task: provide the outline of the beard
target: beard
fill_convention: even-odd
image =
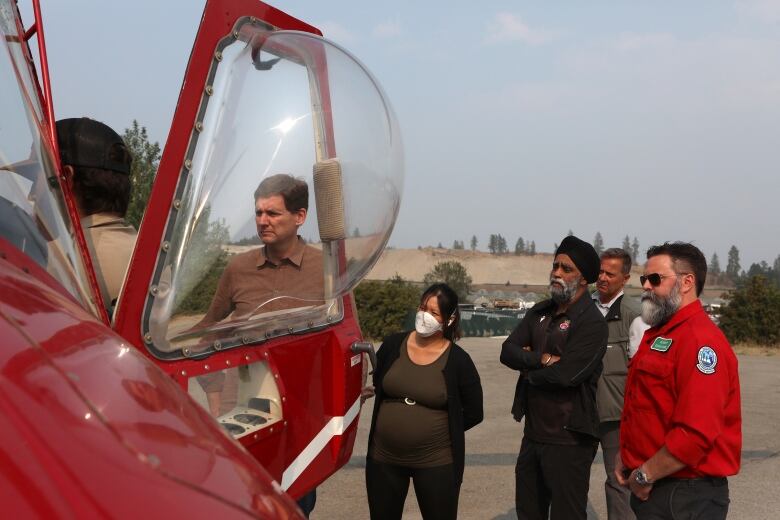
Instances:
[[[578,277],[567,284],[562,278],[556,278],[551,276],[550,279],[549,291],[551,297],[554,302],[560,305],[569,303],[576,293],[582,278]],[[561,284],[556,286],[554,283]]]
[[[643,292],[641,299],[642,310],[641,315],[644,322],[652,327],[656,327],[665,323],[676,313],[680,306],[682,300],[680,291],[681,285],[678,279],[668,296],[659,296],[648,290]]]

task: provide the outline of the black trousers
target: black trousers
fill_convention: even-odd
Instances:
[[[642,502],[635,496],[631,495],[631,505],[638,520],[659,520],[684,518],[690,520],[725,520],[727,516],[729,503],[729,492],[727,479],[723,477],[711,477],[698,479],[662,479],[655,483],[647,501]]]
[[[590,478],[590,471],[597,449],[597,443],[584,445],[566,446],[539,443],[523,438],[516,466],[516,512],[519,520],[587,520],[587,502]]]
[[[301,510],[306,518],[309,518],[310,514],[314,510],[316,503],[316,488],[305,495],[298,500],[297,503],[298,506]]]
[[[366,457],[366,486],[371,520],[401,520],[410,480],[412,480],[423,520],[456,520],[460,485],[456,480],[453,464],[429,468],[412,468],[381,463]]]

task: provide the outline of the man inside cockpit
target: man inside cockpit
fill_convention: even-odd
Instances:
[[[309,195],[307,182],[287,174],[277,174],[263,180],[254,193],[255,205],[255,221],[258,235],[263,243],[263,247],[233,256],[219,280],[218,287],[206,314],[198,326],[207,326],[220,321],[232,314],[234,318],[245,318],[257,313],[275,311],[319,303],[323,298],[323,273],[322,254],[320,250],[306,244],[297,232],[307,219]]]
[[[309,194],[307,182],[287,174],[277,174],[263,180],[254,193],[256,229],[264,246],[232,257],[220,278],[217,289],[207,312],[196,328],[207,327],[230,317],[236,321],[261,313],[295,308],[320,303],[324,297],[322,251],[307,244],[297,233],[307,218]],[[206,394],[210,411],[215,417],[234,404],[233,392],[226,388],[224,371],[198,377],[198,381]]]
[[[105,304],[111,316],[135,245],[137,231],[123,220],[129,204],[131,189],[130,177],[132,157],[123,140],[114,130],[103,123],[83,117],[58,120],[56,126],[61,161],[66,177],[72,180],[72,187],[82,226]]]

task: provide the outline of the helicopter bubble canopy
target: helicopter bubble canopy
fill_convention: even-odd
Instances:
[[[403,149],[396,117],[382,89],[366,68],[343,48],[316,35],[294,31],[276,31],[251,23],[239,23],[232,36],[224,39],[218,47],[189,146],[153,283],[156,292],[145,312],[154,350],[169,352],[244,344],[259,334],[263,338],[335,322],[342,314],[340,298],[352,290],[376,263],[391,234],[400,205],[404,173]]]

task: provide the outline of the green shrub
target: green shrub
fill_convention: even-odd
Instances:
[[[465,303],[469,293],[472,279],[464,265],[457,261],[444,261],[436,264],[431,271],[424,275],[423,284],[427,287],[435,283],[446,283],[458,296],[460,303]]]
[[[389,334],[403,330],[405,318],[410,311],[418,308],[421,291],[417,287],[398,276],[386,281],[363,281],[354,291],[354,296],[361,328],[364,336],[371,339],[380,340]]]
[[[757,275],[752,277],[743,285],[728,296],[729,303],[722,308],[719,323],[720,327],[731,343],[742,342],[753,342],[763,345],[776,344],[780,339],[780,290],[773,285],[762,275]]]

